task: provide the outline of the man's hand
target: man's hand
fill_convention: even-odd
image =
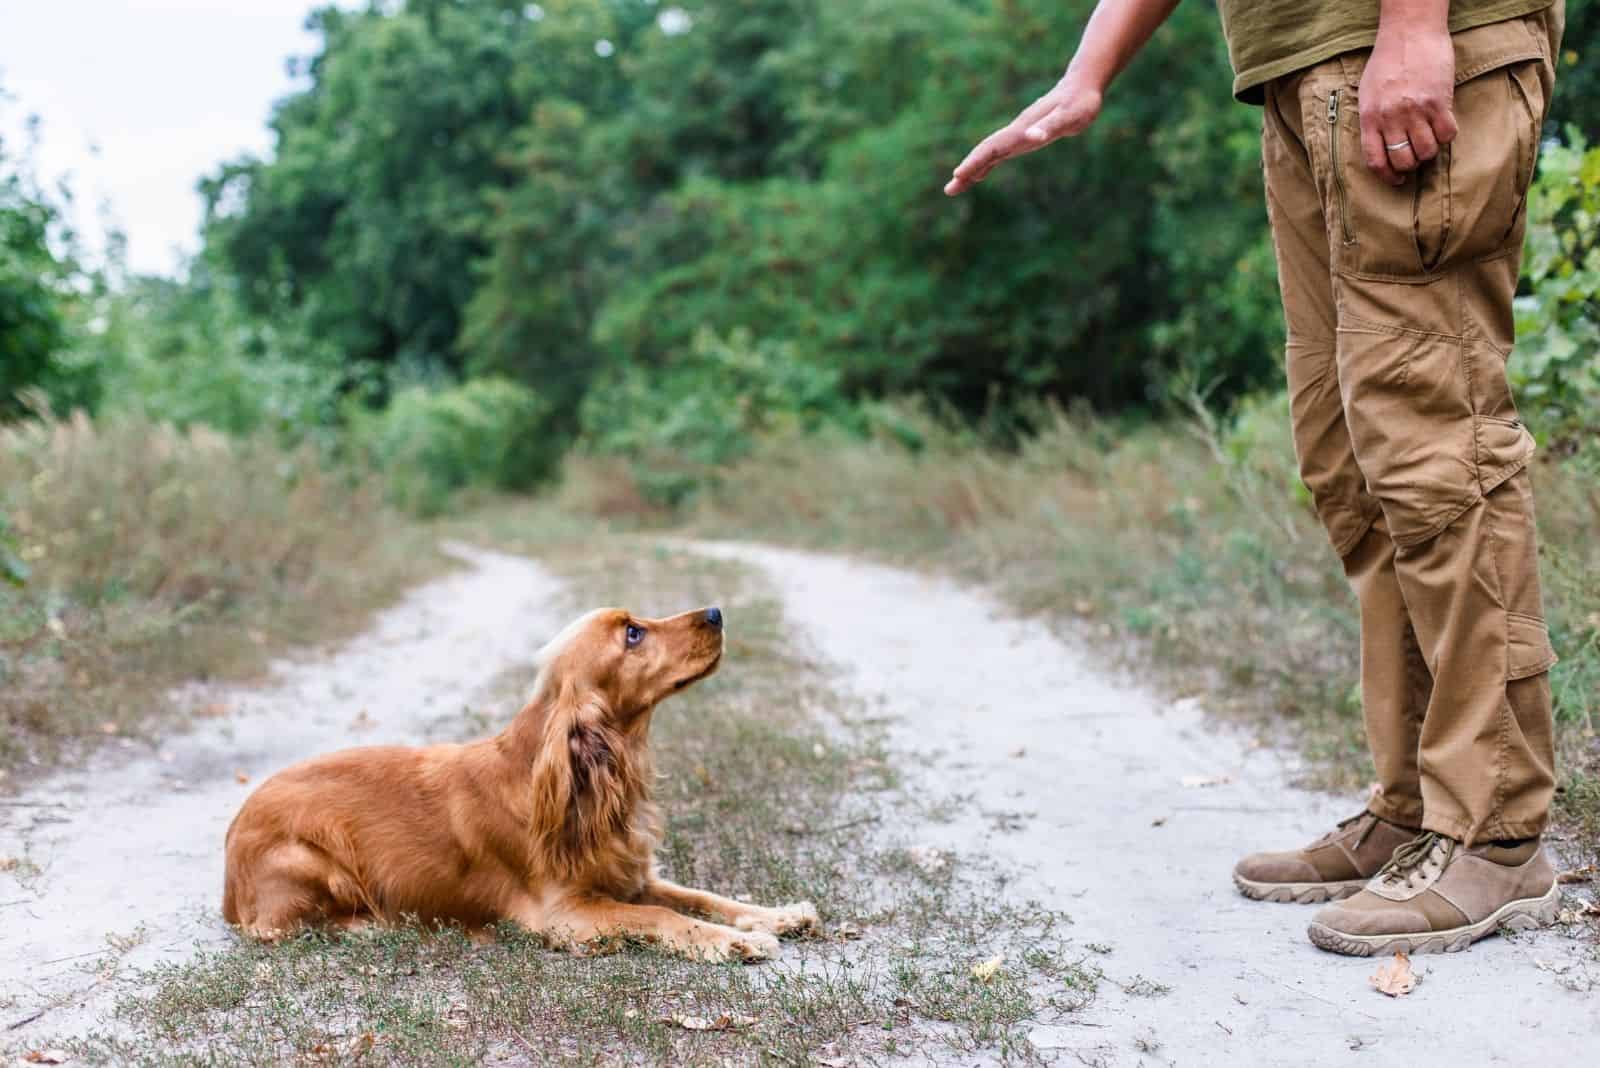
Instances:
[[[1361,137],[1364,157],[1369,168],[1390,185],[1402,185],[1406,174],[1437,155],[1440,145],[1450,143],[1458,133],[1453,108],[1455,64],[1453,47],[1447,26],[1448,0],[1383,0],[1377,39],[1359,87]]]
[[[949,197],[958,195],[984,179],[995,167],[1006,160],[1035,151],[1054,141],[1080,133],[1090,125],[1099,114],[1102,98],[1101,91],[1080,85],[1070,72],[1054,88],[1025,109],[1008,125],[994,132],[977,145],[956,168],[944,191]]]
[[[1014,121],[983,140],[959,165],[944,190],[947,195],[956,196],[983,180],[995,167],[1006,160],[1038,150],[1056,140],[1083,132],[1098,116],[1105,90],[1177,5],[1180,0],[1099,0],[1090,18],[1077,51],[1067,71],[1055,87],[1020,113]]]

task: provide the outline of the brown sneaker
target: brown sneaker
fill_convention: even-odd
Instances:
[[[1307,930],[1311,941],[1324,950],[1350,955],[1459,951],[1502,928],[1521,931],[1548,925],[1558,917],[1560,895],[1553,868],[1536,838],[1508,846],[1486,843],[1466,850],[1452,838],[1426,831],[1400,850],[1359,895],[1320,910]]]
[[[1369,879],[1387,863],[1396,849],[1416,838],[1417,828],[1404,828],[1384,820],[1367,811],[1346,820],[1308,846],[1296,851],[1256,853],[1241,860],[1234,869],[1234,883],[1242,895],[1257,900],[1311,904],[1340,900],[1362,891]]]

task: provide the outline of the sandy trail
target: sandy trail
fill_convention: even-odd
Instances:
[[[1357,1051],[1391,1065],[1587,1064],[1600,1040],[1600,997],[1563,988],[1557,972],[1573,967],[1574,943],[1557,934],[1485,941],[1467,953],[1417,958],[1424,980],[1410,997],[1392,1001],[1367,986],[1375,962],[1331,956],[1312,947],[1303,933],[1314,907],[1249,902],[1234,893],[1230,869],[1240,852],[1297,845],[1361,808],[1359,799],[1333,799],[1287,787],[1292,768],[1284,754],[1251,746],[1239,733],[1207,720],[1193,701],[1171,706],[1116,680],[1103,664],[1056,639],[1043,624],[1018,620],[983,595],[919,575],[841,559],[756,546],[710,543],[699,551],[752,563],[767,572],[785,600],[787,615],[842,672],[841,682],[897,719],[890,735],[906,776],[920,776],[937,795],[968,798],[958,819],[918,829],[928,844],[994,860],[1024,873],[1014,891],[1068,911],[1077,941],[1114,947],[1100,963],[1111,981],[1079,1025],[1035,1028],[1032,1041],[1054,1059],[1092,1064],[1321,1065],[1350,1062]],[[1181,784],[1190,776],[1231,780],[1208,788]],[[1140,977],[1171,989],[1151,997],[1150,988]]]
[[[1065,909],[1080,943],[1110,945],[1103,996],[1074,1025],[1036,1027],[1031,1038],[1053,1060],[1094,1064],[1335,1064],[1361,1051],[1405,1064],[1587,1063],[1600,1036],[1600,998],[1563,989],[1557,977],[1575,951],[1559,934],[1485,943],[1467,954],[1420,959],[1426,980],[1410,998],[1392,1002],[1367,989],[1372,962],[1328,957],[1304,940],[1309,908],[1246,902],[1233,892],[1227,873],[1240,850],[1305,840],[1360,804],[1289,789],[1287,759],[1207,720],[1196,703],[1166,706],[1034,623],[1017,620],[982,594],[922,576],[836,558],[751,546],[702,543],[701,552],[743,560],[767,571],[805,639],[841,670],[840,683],[895,717],[891,740],[906,776],[939,797],[965,797],[958,819],[910,829],[921,841],[1021,873],[1015,892]],[[0,807],[0,855],[21,856],[39,870],[0,874],[0,1053],[30,1048],[34,1039],[86,1030],[105,1017],[131,968],[181,957],[229,938],[218,914],[224,829],[246,794],[264,775],[306,755],[350,745],[423,740],[460,731],[462,706],[483,701],[485,682],[523,662],[558,624],[557,582],[529,560],[457,547],[469,569],[413,591],[363,636],[331,654],[282,663],[270,685],[206,695],[231,711],[163,744],[155,758],[108,752],[88,769],[56,775]],[[1181,785],[1185,776],[1228,777],[1229,783],[1205,788]]]
[[[415,590],[382,615],[371,630],[328,656],[311,656],[281,663],[267,687],[223,689],[204,698],[227,706],[228,714],[163,743],[156,757],[106,753],[86,769],[58,774],[0,805],[0,855],[25,858],[23,869],[0,875],[0,1051],[31,1048],[30,1038],[84,1031],[114,1005],[119,974],[230,939],[219,913],[224,830],[246,795],[267,774],[315,753],[356,745],[421,742],[459,734],[463,708],[487,697],[482,688],[503,670],[525,663],[561,622],[554,600],[559,584],[530,560],[448,545],[468,568]]]

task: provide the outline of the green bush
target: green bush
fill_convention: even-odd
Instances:
[[[800,358],[792,343],[754,340],[748,330],[737,329],[724,336],[706,329],[697,334],[684,357],[664,367],[648,368],[630,363],[598,381],[585,399],[580,412],[585,447],[593,452],[623,456],[630,461],[640,489],[655,503],[676,504],[687,498],[700,483],[714,476],[714,471],[748,455],[759,437],[813,431],[826,424],[858,425],[860,417],[841,395],[838,371]]]
[[[382,472],[391,500],[399,507],[421,515],[435,515],[446,509],[454,492],[469,486],[508,490],[526,489],[549,475],[559,457],[560,447],[546,432],[550,411],[548,403],[525,387],[502,378],[484,378],[442,390],[415,385],[398,391],[387,408],[377,413],[352,410],[350,430],[356,448]]]
[[[1517,353],[1510,370],[1525,417],[1540,437],[1561,445],[1577,445],[1600,429],[1600,147],[1590,148],[1576,129],[1569,131],[1570,145],[1551,145],[1544,150],[1539,175],[1528,197],[1528,242],[1523,274],[1532,291],[1516,301]]]

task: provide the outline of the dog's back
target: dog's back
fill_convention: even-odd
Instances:
[[[503,891],[498,863],[483,864],[485,843],[503,836],[516,842],[515,830],[482,826],[484,820],[503,810],[491,754],[475,746],[377,747],[347,750],[305,761],[270,778],[248,798],[227,832],[223,918],[257,938],[275,939],[310,921],[349,925],[365,919],[395,919],[405,915],[477,925],[494,921]]]

